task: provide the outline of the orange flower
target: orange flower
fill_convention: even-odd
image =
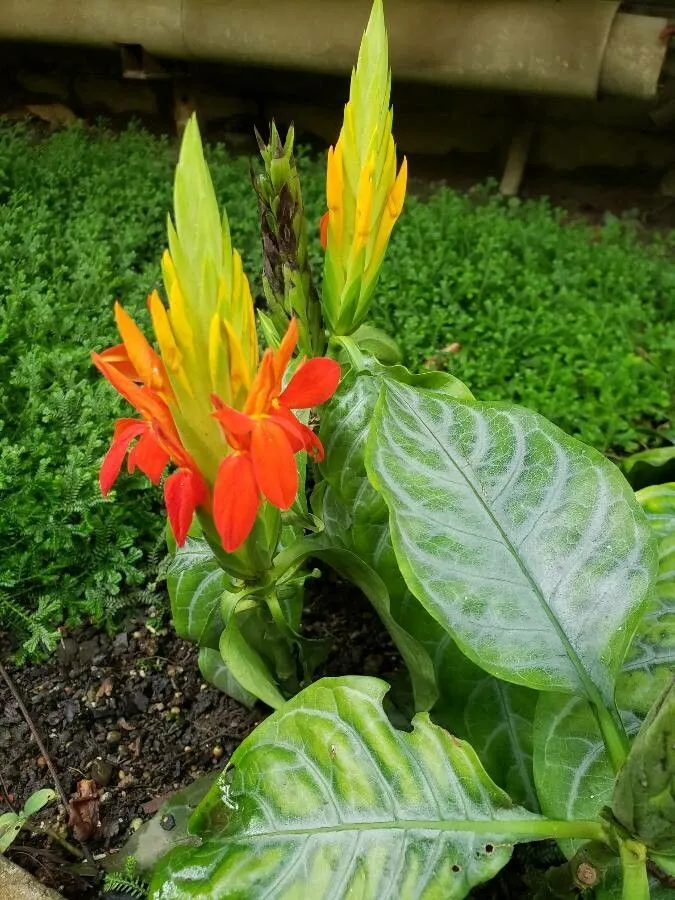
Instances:
[[[340,377],[340,364],[328,358],[314,358],[301,363],[284,390],[282,386],[282,379],[298,340],[297,320],[292,319],[278,351],[266,350],[242,411],[225,404],[216,396],[212,397],[215,409],[214,413],[233,452],[221,462],[214,487],[213,517],[225,551],[232,552],[245,540],[253,526],[263,497],[279,509],[286,510],[293,504],[298,488],[298,476],[294,453],[304,450],[319,462],[323,457],[323,448],[317,436],[293,415],[293,409],[307,409],[320,405],[330,398],[337,388]]]
[[[126,455],[128,472],[132,473],[138,468],[156,485],[170,461],[179,468],[165,480],[164,491],[167,514],[177,542],[183,545],[196,508],[208,501],[207,488],[193,460],[181,444],[167,400],[173,396],[163,364],[138,327],[120,305],[115,304],[115,318],[124,342],[99,354],[91,353],[94,364],[119,393],[141,414],[142,419],[121,418],[116,422],[112,442],[101,466],[99,480],[102,493],[106,496],[117,479]]]

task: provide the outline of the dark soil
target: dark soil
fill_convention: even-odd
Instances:
[[[203,682],[197,668],[195,647],[176,637],[170,626],[158,629],[141,618],[129,622],[126,629],[113,637],[92,626],[66,633],[56,654],[47,662],[7,670],[40,734],[67,796],[72,798],[81,779],[96,781],[100,826],[84,844],[97,864],[120,847],[139,824],[153,815],[167,796],[200,776],[221,768],[237,746],[266,715],[266,707],[248,710]],[[304,632],[311,637],[333,636],[336,647],[317,675],[366,674],[387,676],[400,667],[400,659],[380,621],[365,600],[325,572],[320,595],[309,603],[304,619]],[[0,813],[21,806],[34,790],[53,785],[49,768],[18,705],[5,684],[0,679]],[[80,863],[49,836],[38,830],[34,835],[23,830],[7,855],[70,900],[90,900],[99,896],[101,874],[90,865]],[[512,862],[495,880],[471,894],[479,900],[527,900],[554,856],[549,848],[517,847]],[[56,801],[35,819],[76,844],[60,804]]]
[[[112,637],[92,626],[66,633],[54,657],[45,663],[7,669],[44,743],[67,797],[74,796],[79,780],[92,779],[98,784],[100,828],[85,844],[95,859],[119,848],[139,821],[149,818],[167,795],[202,775],[222,767],[239,743],[267,715],[264,706],[249,710],[204,683],[197,668],[195,647],[175,636],[171,627],[156,630],[142,619],[129,621],[126,630]],[[321,674],[334,675],[354,673],[383,674],[398,666],[398,656],[378,619],[364,600],[334,583],[326,600],[314,599],[305,615],[305,632],[313,638],[333,634],[336,648],[323,667]],[[0,679],[0,813],[20,808],[34,790],[53,786],[49,769],[17,704],[4,682]],[[72,900],[98,897],[98,879],[77,873],[74,859],[49,837],[22,832],[7,855]],[[36,818],[74,841],[59,803],[55,802]],[[331,584],[326,577],[323,590]]]

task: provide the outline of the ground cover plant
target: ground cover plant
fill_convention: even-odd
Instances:
[[[11,629],[31,655],[53,646],[61,621],[77,622],[89,615],[111,623],[126,605],[144,599],[164,552],[157,540],[158,503],[142,478],[118,485],[115,507],[101,501],[94,466],[105,450],[101,427],[122,406],[92,375],[87,348],[104,345],[114,337],[108,311],[117,298],[146,324],[145,296],[161,279],[156,253],[169,203],[175,147],[134,127],[118,136],[102,128],[66,130],[43,140],[23,128],[5,125],[0,130],[0,537],[0,627]],[[487,190],[466,197],[444,189],[423,202],[410,197],[382,270],[369,321],[397,337],[406,365],[450,369],[481,396],[524,403],[603,452],[627,453],[667,441],[672,399],[673,336],[670,327],[675,270],[668,238],[641,246],[632,227],[614,220],[601,229],[561,224],[562,215],[542,202],[505,204]],[[241,251],[255,297],[263,298],[258,218],[245,159],[230,159],[221,146],[208,153],[217,194],[229,209],[234,245]],[[309,257],[320,282],[320,246],[316,227],[324,202],[324,163],[301,152],[296,159],[302,182]]]
[[[263,170],[255,178],[263,252],[264,307],[256,311],[242,258],[234,246],[228,212],[220,209],[194,117],[186,127],[175,175],[173,205],[161,267],[163,287],[147,299],[156,349],[123,304],[114,304],[120,343],[92,351],[92,363],[132,408],[118,418],[98,476],[103,495],[109,494],[125,467],[163,488],[171,556],[168,579],[175,628],[198,646],[203,677],[246,705],[261,700],[275,710],[237,749],[221,776],[207,789],[170,849],[133,866],[134,878],[148,877],[150,898],[298,897],[461,898],[500,872],[518,843],[555,839],[569,861],[547,873],[536,895],[562,897],[592,887],[597,898],[660,899],[675,874],[675,698],[672,591],[673,485],[634,491],[614,462],[526,406],[484,398],[448,371],[415,372],[391,361],[398,351],[391,337],[368,323],[380,271],[407,192],[407,160],[397,163],[393,134],[387,44],[382,1],[375,0],[352,78],[342,131],[327,160],[326,205],[318,230],[324,254],[320,287],[310,267],[309,232],[291,134],[260,139]],[[305,585],[317,560],[360,588],[381,618],[406,665],[406,675],[394,685],[358,674],[311,681],[328,646],[301,633]]]

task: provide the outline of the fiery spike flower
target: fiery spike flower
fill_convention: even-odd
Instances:
[[[223,546],[227,550],[237,547],[251,528],[263,497],[282,511],[291,507],[298,491],[298,476],[294,454],[302,449],[319,462],[323,457],[323,448],[317,436],[293,415],[292,409],[308,409],[322,404],[336,391],[340,376],[340,367],[335,361],[325,358],[315,358],[301,363],[286,387],[282,387],[282,378],[298,341],[297,321],[293,318],[278,350],[267,350],[242,412],[214,397],[214,413],[233,452],[222,461],[216,480],[214,492],[214,518]]]
[[[161,260],[168,305],[154,291],[147,301],[160,354],[156,353],[132,318],[116,303],[115,317],[123,343],[92,356],[94,364],[123,397],[136,409],[141,418],[119,420],[100,472],[101,489],[106,495],[118,476],[126,455],[128,471],[139,469],[156,485],[169,464],[176,468],[163,483],[167,513],[178,544],[184,544],[195,510],[215,523],[226,552],[237,552],[252,530],[263,498],[280,509],[288,509],[296,497],[298,481],[294,454],[303,448],[315,456],[322,452],[318,439],[290,411],[322,404],[335,390],[341,374],[337,362],[317,357],[301,364],[285,389],[282,382],[298,341],[297,323],[293,318],[277,351],[268,350],[259,362],[253,300],[239,254],[232,248],[226,215],[221,218],[195,118],[186,128],[176,173],[174,201],[175,223],[169,221],[169,249]]]
[[[390,105],[391,78],[382,0],[375,0],[367,28],[362,40],[356,67],[352,73],[349,100],[345,108],[343,126],[336,145],[330,148],[328,156],[326,193],[328,210],[321,222],[321,241],[326,251],[323,290],[324,314],[334,334],[350,334],[364,321],[384,255],[395,222],[402,210],[407,182],[407,164],[405,157],[397,175],[395,146],[392,134],[393,115]]]

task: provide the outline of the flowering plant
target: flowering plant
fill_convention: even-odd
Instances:
[[[157,483],[170,465],[163,492],[175,544],[169,584],[175,628],[199,644],[203,676],[246,704],[260,699],[276,710],[240,747],[189,819],[193,841],[169,852],[150,875],[152,899],[193,897],[460,898],[503,868],[516,842],[555,838],[567,860],[536,885],[537,897],[562,897],[593,886],[596,898],[659,899],[675,872],[675,786],[672,587],[675,508],[672,488],[635,494],[614,465],[528,409],[474,399],[469,389],[449,373],[416,374],[377,359],[378,340],[363,329],[389,238],[404,201],[406,160],[397,171],[389,101],[390,79],[382,2],[375,0],[354,72],[341,135],[328,156],[327,211],[319,226],[326,259],[320,292],[308,267],[308,233],[290,135],[283,142],[273,126],[269,144],[260,142],[265,171],[254,179],[262,225],[266,308],[257,317],[267,348],[259,359],[254,305],[241,260],[231,244],[226,215],[221,220],[194,119],[187,128],[176,175],[175,214],[163,263],[166,306],[155,292],[148,301],[159,354],[120,306],[115,308],[122,344],[94,356],[94,363],[141,416],[119,421],[101,471],[101,489],[109,491],[125,460]],[[309,682],[326,646],[301,635],[302,593],[310,559],[322,561],[363,590],[389,631],[407,668],[407,684],[392,691],[378,679],[354,676]],[[317,434],[306,411],[315,409],[321,418]],[[391,719],[412,722],[408,731],[395,729]]]

